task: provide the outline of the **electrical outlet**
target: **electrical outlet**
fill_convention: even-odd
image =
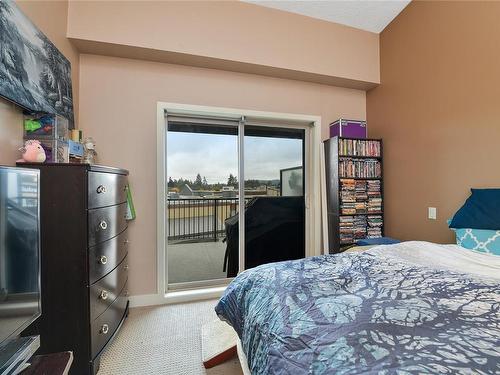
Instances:
[[[428,217],[429,219],[436,220],[437,218],[437,208],[433,207],[428,207]]]

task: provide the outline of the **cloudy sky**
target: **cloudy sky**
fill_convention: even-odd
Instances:
[[[237,176],[238,163],[237,158],[237,136],[227,135],[201,134],[173,132],[169,132],[167,142],[167,175],[173,179],[184,178],[194,180],[198,172],[207,178],[208,183],[226,182],[230,173]],[[245,141],[245,165],[246,179],[253,179],[268,180],[280,178],[280,169],[295,167],[302,165],[302,151],[301,140],[292,139],[254,137],[246,136]]]

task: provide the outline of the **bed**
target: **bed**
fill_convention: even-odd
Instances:
[[[398,244],[377,246],[363,252],[352,252],[263,265],[243,272],[229,286],[216,307],[216,313],[236,330],[239,337],[241,355],[251,374],[287,374],[446,373],[489,374],[500,373],[500,257],[466,250],[456,245],[442,245],[413,241]]]

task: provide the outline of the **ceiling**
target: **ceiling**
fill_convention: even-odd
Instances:
[[[243,0],[243,1],[263,6],[282,10],[349,26],[360,29],[376,33],[380,33],[405,7],[409,4],[410,0]]]

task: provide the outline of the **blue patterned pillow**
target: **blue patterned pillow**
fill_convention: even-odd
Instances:
[[[500,230],[484,230],[478,229],[465,228],[461,229],[453,229],[456,234],[456,243],[464,248],[481,252],[500,256]]]

